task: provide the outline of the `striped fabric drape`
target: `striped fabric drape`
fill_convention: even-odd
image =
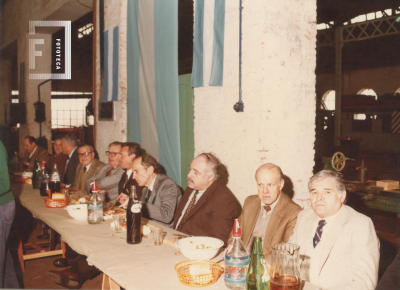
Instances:
[[[192,79],[191,83],[192,87],[213,86],[223,86],[223,71],[224,49],[225,6],[225,0],[195,0],[195,7],[194,39],[193,48],[193,56]]]
[[[112,29],[104,31],[104,74],[103,97],[103,102],[112,101],[118,101],[118,74],[119,64],[118,66],[119,58],[119,27],[117,26]]]
[[[127,39],[128,115],[128,137],[130,141],[138,142],[147,152],[155,157],[166,170],[167,175],[174,179],[177,184],[181,185],[181,166],[180,143],[179,110],[178,50],[178,0],[128,0]]]

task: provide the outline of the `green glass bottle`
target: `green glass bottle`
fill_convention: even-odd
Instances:
[[[34,166],[33,168],[32,183],[33,189],[39,189],[40,187],[39,183],[40,171],[40,167],[37,155],[35,158]]]
[[[254,241],[250,264],[246,279],[246,290],[270,290],[270,282],[269,269],[266,263],[262,247],[262,237],[254,237]]]

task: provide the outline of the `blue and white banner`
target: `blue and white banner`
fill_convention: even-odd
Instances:
[[[104,31],[104,71],[103,94],[103,102],[112,101],[118,101],[118,90],[119,56],[119,27],[117,26],[112,29]]]
[[[138,142],[150,154],[156,158],[165,169],[168,176],[175,180],[177,184],[181,185],[181,166],[179,108],[178,50],[178,0],[128,0],[127,27],[127,64],[128,94],[128,141]]]
[[[224,41],[225,13],[225,0],[196,0],[195,5],[194,37],[193,50],[193,62],[191,87],[213,86],[223,86],[223,82]]]

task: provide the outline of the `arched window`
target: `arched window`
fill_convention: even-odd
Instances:
[[[377,99],[377,95],[373,89],[367,88],[363,88],[365,89],[361,89],[357,94],[359,95],[374,96],[376,101]],[[354,114],[354,119],[357,120],[366,120],[366,115],[364,114]]]
[[[323,95],[322,99],[326,106],[327,110],[335,110],[335,90],[329,90]]]

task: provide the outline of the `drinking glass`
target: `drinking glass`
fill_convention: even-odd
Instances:
[[[161,245],[163,241],[163,232],[162,228],[157,227],[153,229],[153,241],[155,245]]]
[[[121,230],[120,220],[120,216],[118,215],[116,215],[116,217],[115,215],[113,219],[114,223],[114,228],[116,232],[121,232],[122,228]]]
[[[284,243],[280,243],[272,247],[272,262],[270,282],[271,290],[280,290],[284,289],[291,290],[300,290],[300,280],[299,257],[299,246],[295,244]]]

